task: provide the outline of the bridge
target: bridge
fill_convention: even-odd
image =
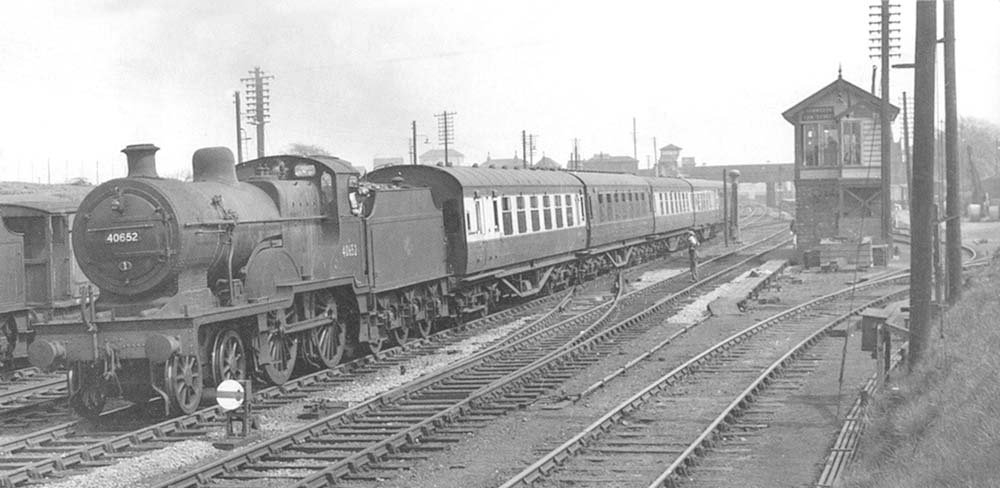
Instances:
[[[733,169],[740,171],[739,182],[744,183],[764,183],[766,187],[766,202],[768,206],[777,207],[775,187],[777,183],[781,183],[794,181],[795,174],[793,162],[782,164],[743,164],[684,167],[680,168],[681,175],[689,178],[722,181],[725,173]]]

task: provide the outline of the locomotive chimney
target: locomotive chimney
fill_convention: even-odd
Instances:
[[[235,168],[235,161],[232,152],[226,147],[209,147],[196,150],[192,159],[193,181],[197,182],[210,181],[228,184],[235,184],[238,182]]]
[[[128,146],[121,151],[126,154],[127,160],[128,172],[127,177],[131,178],[134,177],[158,178],[155,161],[155,152],[160,149],[152,144],[135,144]]]

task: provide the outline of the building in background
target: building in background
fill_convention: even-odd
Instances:
[[[523,168],[527,167],[526,161],[520,158],[516,155],[512,158],[492,158],[490,157],[480,165],[481,167],[494,168]]]
[[[444,165],[445,161],[445,149],[432,149],[425,152],[419,156],[419,161],[421,165]],[[452,148],[448,148],[448,164],[455,166],[461,166],[464,162],[464,154]]]
[[[679,172],[678,164],[679,156],[682,148],[673,144],[669,144],[658,149],[660,152],[655,168],[654,176],[677,176]]]
[[[625,173],[636,174],[638,171],[638,160],[629,156],[612,156],[606,153],[598,153],[591,158],[581,162],[581,170],[619,173]]]
[[[539,169],[561,169],[561,166],[554,160],[544,155],[532,168]]]

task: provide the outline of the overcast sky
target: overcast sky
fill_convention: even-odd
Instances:
[[[868,89],[874,60],[868,58],[868,0],[562,1],[327,1],[75,1],[6,3],[0,22],[0,90],[4,101],[0,118],[0,157],[5,179],[45,181],[50,166],[53,183],[82,173],[89,179],[123,175],[125,144],[157,143],[160,174],[178,174],[190,167],[190,154],[198,147],[224,145],[235,149],[233,93],[255,65],[271,74],[271,122],[267,127],[267,153],[278,153],[293,143],[315,144],[356,164],[371,167],[373,157],[406,156],[411,120],[417,122],[422,152],[438,146],[435,112],[455,111],[455,145],[471,163],[520,153],[522,129],[540,136],[537,150],[564,164],[577,137],[583,154],[632,155],[632,117],[637,118],[638,157],[644,166],[654,145],[676,144],[700,163],[725,164],[792,161],[792,128],[779,114],[836,78],[839,64],[846,79]],[[959,114],[1000,122],[1000,0],[956,0]],[[914,1],[896,0],[902,7],[902,62],[912,60]],[[893,70],[893,102],[914,86],[908,70]],[[254,156],[255,140],[246,145]]]

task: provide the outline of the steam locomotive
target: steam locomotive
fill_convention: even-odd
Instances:
[[[174,411],[189,413],[197,409],[205,390],[226,379],[258,378],[277,385],[287,380],[297,364],[331,368],[348,355],[378,351],[388,343],[398,343],[518,300],[561,289],[594,275],[678,249],[687,229],[709,238],[721,226],[720,185],[713,182],[616,174],[475,167],[397,166],[376,169],[363,179],[349,163],[335,157],[270,156],[236,165],[228,148],[201,148],[194,153],[192,183],[157,177],[153,144],[125,147],[129,175],[99,185],[82,201],[73,226],[73,246],[82,270],[101,292],[77,320],[41,324],[29,349],[30,362],[40,367],[65,366],[70,372],[71,404],[83,416],[100,413],[107,398],[116,394],[141,404],[159,396]]]

